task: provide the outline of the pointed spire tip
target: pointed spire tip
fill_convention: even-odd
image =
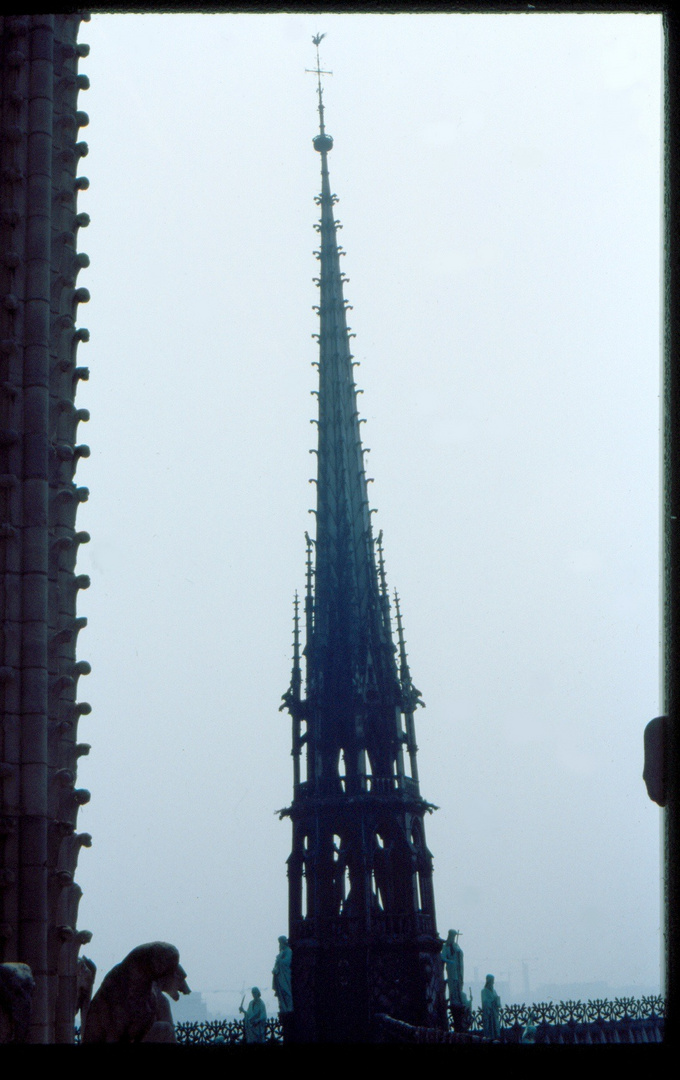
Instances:
[[[313,145],[316,151],[325,154],[333,148],[333,140],[331,136],[327,134],[325,130],[324,117],[323,96],[321,78],[322,74],[327,75],[333,74],[331,72],[320,68],[319,46],[326,34],[317,34],[313,36],[312,41],[316,48],[316,68],[312,72],[317,74],[318,104],[320,127],[320,133],[313,138]]]

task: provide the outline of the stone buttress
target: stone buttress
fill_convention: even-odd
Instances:
[[[29,1038],[34,1042],[73,1042],[78,949],[92,935],[76,928],[80,889],[74,879],[79,849],[90,844],[90,836],[76,833],[78,807],[89,800],[89,792],[77,787],[77,761],[90,747],[78,741],[78,721],[91,707],[77,699],[79,677],[90,671],[88,662],[76,659],[77,638],[87,619],[78,615],[77,598],[90,579],[75,572],[78,547],[90,537],[76,528],[77,508],[89,495],[76,481],[77,462],[90,451],[78,441],[78,428],[90,415],[76,404],[77,385],[89,373],[76,362],[77,343],[88,340],[88,331],[75,327],[79,305],[89,299],[88,289],[78,286],[78,274],[90,261],[78,248],[78,232],[90,219],[76,209],[78,192],[89,185],[78,169],[88,145],[77,138],[89,119],[78,107],[78,94],[90,84],[77,67],[90,48],[77,42],[80,22],[90,16],[74,14],[0,16],[1,85],[0,90],[1,184],[0,345],[0,556],[2,587],[0,598],[0,697],[3,718],[0,733],[2,815],[0,819],[0,961],[20,961],[30,965],[36,982]]]

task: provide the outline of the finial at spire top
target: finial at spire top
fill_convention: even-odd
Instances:
[[[325,132],[323,100],[321,77],[322,74],[330,75],[333,73],[320,68],[319,46],[326,34],[315,34],[312,39],[313,43],[316,47],[317,59],[317,64],[315,69],[306,69],[307,72],[316,73],[318,82],[318,108],[320,124],[320,134],[314,137],[313,142],[314,148],[321,153],[326,153],[333,148],[333,138]]]

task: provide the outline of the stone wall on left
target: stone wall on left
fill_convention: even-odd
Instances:
[[[78,274],[90,261],[78,248],[78,232],[90,220],[77,209],[78,191],[89,186],[78,167],[88,148],[78,135],[89,119],[78,107],[79,92],[88,88],[88,78],[77,69],[89,50],[76,39],[87,13],[20,15],[0,17],[0,578],[0,697],[2,724],[0,731],[0,961],[18,961],[30,965],[36,983],[28,1041],[37,1043],[74,1042],[78,950],[92,935],[76,928],[80,889],[74,880],[79,849],[92,841],[76,831],[78,808],[89,800],[89,792],[76,786],[78,760],[90,747],[78,741],[78,721],[91,707],[77,700],[78,679],[89,672],[89,663],[76,659],[77,636],[88,620],[78,615],[77,598],[90,579],[76,573],[77,551],[90,537],[76,527],[77,508],[89,495],[75,480],[78,461],[89,454],[88,446],[78,443],[78,428],[90,415],[76,406],[76,390],[89,371],[76,365],[77,346],[89,333],[76,325],[79,305],[89,299],[88,289],[78,286]]]

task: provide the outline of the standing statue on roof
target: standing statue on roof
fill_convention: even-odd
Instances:
[[[448,986],[449,1004],[454,1030],[459,1031],[466,1030],[470,1027],[471,1011],[471,1004],[463,990],[464,974],[464,958],[463,951],[458,942],[460,931],[451,929],[440,954],[446,968],[446,981]]]
[[[262,1000],[260,991],[258,987],[252,987],[251,993],[252,997],[247,1009],[243,1009],[244,998],[239,1007],[239,1012],[245,1016],[245,1040],[247,1044],[264,1043],[266,1039],[266,1023],[267,1017],[265,1004]]]
[[[279,950],[273,971],[272,987],[278,1000],[280,1014],[293,1013],[292,980],[292,952],[286,936],[280,936],[278,940],[279,944]]]
[[[494,987],[494,978],[493,974],[487,974],[485,985],[481,992],[483,1033],[484,1038],[493,1041],[499,1041],[501,1033],[500,1020],[500,1009],[501,1003],[500,998]]]

